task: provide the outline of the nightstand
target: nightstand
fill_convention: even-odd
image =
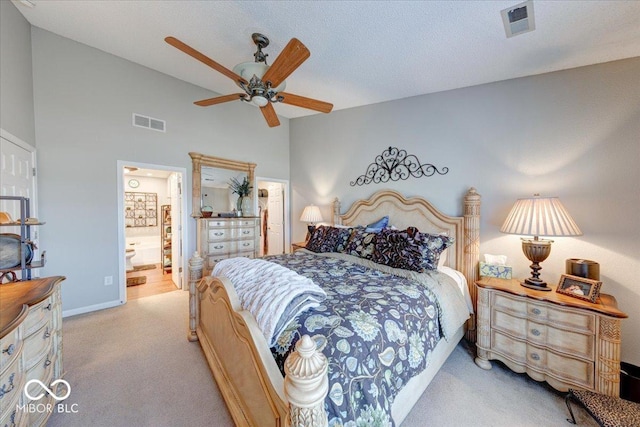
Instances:
[[[518,280],[483,278],[477,282],[477,351],[476,364],[483,369],[492,369],[489,360],[500,360],[512,370],[519,373],[525,372],[536,381],[545,381],[559,391],[566,391],[570,388],[579,388],[614,396],[619,396],[620,366],[620,323],[627,315],[619,310],[615,299],[612,295],[601,294],[596,304],[553,292],[543,292],[523,287]]]
[[[306,248],[306,247],[307,241],[303,242],[292,243],[292,252],[294,252],[299,249],[302,249]]]

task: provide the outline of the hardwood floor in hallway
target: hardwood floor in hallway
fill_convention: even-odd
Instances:
[[[128,278],[146,276],[146,283],[141,285],[131,286],[127,286],[127,299],[129,300],[146,297],[159,294],[178,290],[173,281],[172,280],[172,274],[164,274],[160,264],[156,264],[154,269],[150,269],[137,271],[127,272],[126,277]]]

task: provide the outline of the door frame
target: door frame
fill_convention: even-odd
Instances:
[[[119,294],[121,303],[125,304],[127,299],[125,263],[126,244],[125,240],[124,201],[125,194],[124,181],[124,170],[125,166],[130,166],[137,167],[141,169],[150,169],[174,172],[180,174],[183,187],[187,177],[187,168],[144,163],[131,161],[117,160],[117,192],[118,236],[118,260]],[[188,234],[185,229],[185,224],[187,224],[187,198],[182,187],[181,217],[182,227],[182,248],[188,247]],[[188,270],[187,266],[188,260],[184,255],[183,249],[182,266],[182,280],[183,290],[188,290]]]
[[[0,137],[22,148],[31,153],[32,166],[36,172],[33,181],[31,191],[32,196],[31,199],[31,214],[34,218],[38,216],[38,209],[37,178],[38,180],[37,171],[37,152],[36,148],[18,137],[5,130],[0,127]]]
[[[283,227],[284,237],[284,253],[288,253],[291,252],[291,229],[290,206],[290,185],[289,180],[273,178],[263,177],[256,177],[255,181],[257,186],[257,183],[261,181],[268,182],[275,182],[283,184],[284,210],[284,223]]]

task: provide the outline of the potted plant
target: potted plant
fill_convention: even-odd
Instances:
[[[242,181],[241,181],[236,178],[231,178],[229,185],[231,192],[238,195],[237,210],[246,216],[250,214],[251,208],[251,201],[249,197],[248,197],[252,189],[252,187],[247,177],[245,176]]]

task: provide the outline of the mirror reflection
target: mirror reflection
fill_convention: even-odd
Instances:
[[[240,196],[234,193],[229,184],[234,180],[241,182],[248,178],[248,174],[244,172],[205,166],[201,167],[201,212],[211,211],[213,216],[217,216],[218,213],[228,213],[242,210],[241,203],[238,203]]]

